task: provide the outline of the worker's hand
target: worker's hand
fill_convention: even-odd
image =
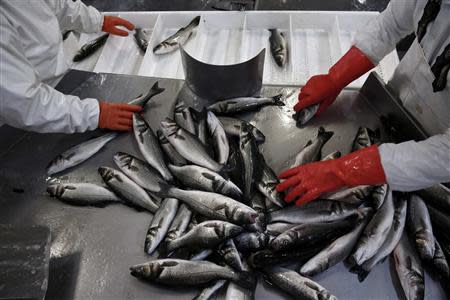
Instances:
[[[316,115],[320,115],[324,110],[333,103],[341,91],[349,84],[373,68],[374,66],[372,62],[357,47],[353,46],[336,64],[332,66],[327,74],[318,75],[311,77],[303,88],[301,88],[298,98],[298,103],[293,107],[296,112],[315,104],[321,103]]]
[[[289,190],[284,200],[289,203],[296,200],[296,205],[300,205],[311,201],[319,197],[324,193],[332,192],[345,187],[351,187],[359,185],[374,185],[386,183],[386,177],[381,162],[378,149],[375,145],[352,153],[338,159],[325,161],[316,162],[293,168],[284,172],[278,176],[282,179],[286,179],[282,183],[278,184],[276,188],[278,192]]]
[[[132,121],[133,113],[141,111],[143,107],[136,105],[132,105],[121,103],[115,103],[99,102],[99,110],[100,108],[98,127],[108,129],[122,131],[131,131],[133,123]]]
[[[102,31],[105,32],[120,36],[128,36],[128,32],[124,30],[118,28],[117,26],[122,26],[126,28],[131,31],[132,30],[134,30],[135,26],[130,22],[124,19],[118,17],[112,16],[104,16]]]

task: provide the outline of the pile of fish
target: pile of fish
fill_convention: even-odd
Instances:
[[[268,282],[295,298],[306,299],[336,299],[330,291],[313,281],[312,277],[343,261],[347,262],[351,271],[358,275],[359,280],[364,280],[375,266],[389,256],[393,256],[398,276],[408,299],[421,299],[424,295],[423,262],[435,269],[439,275],[448,278],[449,269],[446,257],[450,255],[449,217],[443,210],[435,208],[435,204],[450,211],[450,193],[436,186],[412,195],[393,193],[389,186],[361,186],[325,195],[320,199],[299,207],[284,205],[283,197],[274,187],[280,182],[258,148],[265,140],[264,134],[248,122],[235,118],[236,114],[270,105],[284,105],[283,93],[273,97],[230,99],[219,102],[200,111],[179,102],[175,105],[173,116],[164,119],[156,131],[150,127],[145,118],[138,114],[133,117],[133,132],[141,158],[120,151],[112,157],[117,169],[99,165],[98,171],[104,182],[104,186],[88,183],[68,183],[50,184],[47,191],[50,195],[70,204],[102,206],[112,203],[120,203],[148,211],[153,214],[143,241],[143,250],[150,256],[148,261],[130,267],[131,275],[149,282],[175,286],[199,286],[204,287],[195,299],[211,299],[220,290],[226,288],[226,299],[253,299],[258,275],[262,273]],[[113,132],[88,141],[66,151],[49,164],[48,174],[56,174],[81,163],[98,151],[117,135]],[[334,133],[320,127],[315,137],[306,143],[295,158],[293,166],[320,160],[337,159],[341,154],[337,151],[324,156],[321,149],[332,137]],[[378,132],[361,127],[353,143],[353,150],[361,149],[379,141]],[[130,102],[144,106],[151,98],[164,91],[155,83],[148,93]],[[431,224],[442,234],[436,238]]]

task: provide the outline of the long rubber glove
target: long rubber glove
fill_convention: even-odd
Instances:
[[[362,185],[376,185],[386,183],[386,177],[381,162],[378,146],[374,145],[333,160],[323,161],[307,164],[290,169],[280,174],[279,177],[286,180],[276,186],[278,192],[289,191],[284,200],[289,203],[297,199],[296,205],[300,205],[318,198],[321,194],[335,191],[341,188]]]
[[[124,30],[118,28],[117,26],[122,26],[126,28],[131,31],[132,30],[134,30],[135,26],[130,22],[124,19],[118,17],[112,16],[104,16],[102,31],[105,32],[120,36],[128,36],[128,32]]]
[[[317,75],[310,78],[303,88],[301,88],[298,98],[298,103],[294,106],[294,110],[297,112],[316,103],[321,103],[316,115],[320,115],[324,110],[333,103],[341,91],[349,84],[373,68],[374,68],[374,64],[357,47],[353,46],[337,63],[332,66],[327,74]]]
[[[131,131],[133,123],[132,121],[133,113],[141,111],[143,107],[136,105],[132,105],[120,103],[115,103],[99,102],[99,110],[100,108],[98,127],[108,129],[122,131]]]

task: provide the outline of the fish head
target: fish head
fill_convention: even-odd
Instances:
[[[130,267],[130,274],[135,277],[140,278],[144,278],[153,279],[157,277],[153,275],[157,274],[151,270],[155,269],[151,267],[155,264],[151,263],[146,263],[144,264],[137,265]]]
[[[225,236],[229,237],[233,237],[238,235],[244,231],[244,229],[240,226],[234,224],[228,223],[229,224],[225,224],[224,228]]]
[[[186,109],[187,109],[186,105],[185,105],[184,101],[180,101],[176,103],[174,110],[175,113],[181,113]]]
[[[164,135],[161,129],[158,129],[157,131],[157,135],[159,140],[161,144],[165,144],[169,143],[169,142],[165,136]]]
[[[64,194],[65,190],[65,186],[62,184],[52,184],[47,187],[47,193],[52,197],[60,197]]]
[[[115,175],[116,171],[114,169],[107,167],[103,166],[98,168],[98,171],[100,175],[107,184],[111,179],[113,179],[114,178],[116,174]]]
[[[276,63],[279,67],[283,67],[285,65],[286,61],[286,56],[282,53],[279,52],[275,54],[274,57]]]
[[[113,157],[114,162],[120,167],[118,168],[123,168],[127,167],[127,168],[131,165],[133,158],[132,156],[126,153],[122,152],[117,152]]]
[[[173,135],[178,131],[179,127],[172,119],[168,118],[167,118],[161,122],[161,130],[163,134],[166,138]]]
[[[289,247],[290,242],[291,244],[291,239],[288,237],[280,235],[278,237],[271,241],[270,245],[269,245],[272,250],[277,251],[283,250]]]

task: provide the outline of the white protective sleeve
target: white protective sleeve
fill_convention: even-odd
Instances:
[[[33,67],[25,56],[20,41],[20,36],[13,26],[3,19],[0,23],[0,33],[4,42],[0,44],[0,121],[17,128],[39,132],[60,132],[69,133],[93,130],[98,127],[99,106],[97,100],[88,98],[83,100],[75,96],[65,95],[57,91],[52,87],[40,81]]]
[[[53,10],[58,21],[62,32],[69,30],[74,30],[86,33],[93,33],[101,31],[103,24],[103,16],[98,10],[91,6],[87,6],[79,0],[44,0],[52,10]]]

